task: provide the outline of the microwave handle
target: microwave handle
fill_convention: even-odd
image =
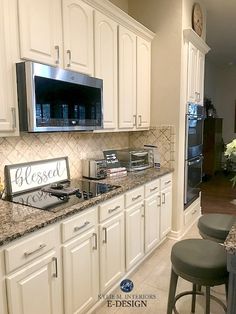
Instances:
[[[141,153],[137,152],[136,153],[132,153],[132,155],[140,157],[143,157],[147,155],[147,152],[139,152]]]

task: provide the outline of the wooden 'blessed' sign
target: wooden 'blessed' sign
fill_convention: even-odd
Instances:
[[[64,181],[70,178],[69,172],[68,157],[61,157],[63,158],[58,158],[46,160],[29,162],[30,163],[25,163],[10,165],[5,166],[5,176],[6,182],[7,194],[14,194],[34,189],[49,184],[56,182]]]

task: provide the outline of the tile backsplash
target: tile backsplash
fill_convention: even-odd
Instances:
[[[43,159],[48,159],[57,157],[68,156],[70,168],[71,178],[80,177],[82,174],[81,159],[86,158],[103,158],[102,150],[111,149],[117,149],[129,147],[141,147],[145,144],[152,144],[157,145],[160,151],[162,166],[172,166],[174,147],[174,140],[173,127],[163,127],[153,128],[148,131],[130,132],[108,133],[48,133],[38,134],[22,133],[20,137],[16,137],[0,138],[0,175],[3,179],[4,173],[4,166],[6,165],[38,160]]]

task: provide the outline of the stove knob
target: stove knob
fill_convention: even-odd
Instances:
[[[79,190],[77,193],[76,191],[76,195],[78,198],[82,198],[82,194]]]

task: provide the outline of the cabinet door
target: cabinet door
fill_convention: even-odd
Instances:
[[[1,40],[0,51],[0,118],[0,136],[14,136],[18,135],[17,112],[16,81],[15,67],[15,63],[18,57],[17,40],[17,21],[16,2],[6,0],[2,0],[0,3],[0,36]]]
[[[94,65],[93,58],[94,54],[93,41],[93,8],[88,5],[81,0],[63,0],[63,23],[64,45],[64,64],[65,68],[69,68],[73,70],[91,75],[93,75],[94,71]]]
[[[104,104],[103,116],[104,128],[108,128],[112,129],[117,127],[117,62],[117,23],[113,21],[109,18],[102,14],[96,11],[95,14],[95,76],[99,78],[103,79],[103,106]]]
[[[151,43],[139,37],[137,39],[137,119],[136,124],[137,128],[148,128],[150,125],[150,84],[151,66],[150,68],[151,60]]]
[[[62,33],[61,10],[61,0],[50,0],[52,1],[44,0],[18,0],[19,16],[20,44],[20,50],[21,58],[28,59],[52,65],[62,64]]]
[[[124,273],[124,213],[118,215],[113,218],[106,221],[100,225],[100,291],[103,292],[112,286]]]
[[[6,277],[9,314],[55,314],[62,313],[62,296],[60,293],[60,275],[57,269],[57,256],[55,250],[48,254],[18,271]]]
[[[64,280],[63,278],[64,288],[65,314],[82,313],[97,301],[99,280],[98,273],[98,257],[97,234],[97,230],[94,228],[86,232],[85,232],[72,241],[71,241],[63,246],[63,262]]]
[[[136,35],[122,26],[119,26],[119,128],[133,129],[136,124]]]
[[[198,50],[197,57],[197,63],[196,80],[196,84],[197,100],[198,104],[199,104],[203,105],[204,93],[204,74],[205,60],[205,56],[202,52]]]
[[[138,203],[138,204],[132,207],[126,211],[126,269],[128,270],[133,266],[143,257],[144,253],[144,207],[143,203]]]
[[[166,236],[169,231],[171,230],[172,216],[172,190],[171,188],[167,188],[167,189],[161,191],[161,215],[160,228],[160,233],[161,239],[165,236]]]
[[[161,201],[160,200],[160,195],[159,193],[157,194],[152,196],[145,200],[145,253],[149,251],[159,242],[160,238],[160,205]]]
[[[196,80],[197,62],[197,48],[190,42],[189,41],[188,54],[188,68],[187,87],[187,101],[190,102],[196,102],[197,98],[196,84]]]

